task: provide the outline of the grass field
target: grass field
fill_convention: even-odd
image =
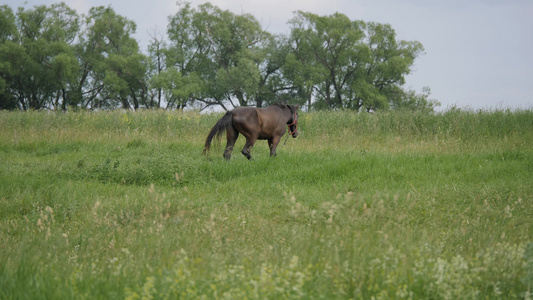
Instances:
[[[403,112],[378,113],[328,112],[300,113],[300,136],[279,147],[277,157],[269,158],[267,142],[259,140],[252,153],[256,160],[249,162],[239,152],[245,141],[241,136],[230,163],[223,161],[223,145],[213,147],[209,159],[201,155],[206,135],[221,115],[157,111],[127,112],[123,111],[58,113],[48,112],[0,112],[0,299],[368,299],[531,299],[533,291],[533,111],[463,111],[454,109],[438,114]]]

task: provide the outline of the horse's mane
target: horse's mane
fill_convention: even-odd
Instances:
[[[292,115],[294,112],[294,108],[290,105],[283,103],[278,103],[280,102],[271,104],[271,106],[275,106],[280,108],[281,109],[287,109],[287,107]]]
[[[288,106],[287,104],[283,103],[274,103],[270,106],[276,106],[280,108],[287,108]]]

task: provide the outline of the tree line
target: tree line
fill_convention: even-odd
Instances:
[[[0,109],[23,110],[51,109],[56,110],[78,109],[149,108],[182,109],[190,106],[201,110],[218,105],[226,110],[245,105],[265,106],[274,102],[288,102],[301,105],[311,109],[347,109],[371,111],[393,109],[432,110],[439,103],[430,99],[429,87],[420,93],[404,89],[405,76],[410,73],[415,60],[423,51],[423,45],[416,41],[397,40],[394,29],[388,24],[352,20],[340,13],[324,16],[298,11],[288,23],[290,31],[286,34],[272,34],[265,30],[254,16],[247,14],[236,14],[207,3],[194,7],[189,3],[178,2],[179,11],[170,17],[166,33],[153,32],[146,53],[141,52],[137,41],[132,37],[136,29],[136,23],[118,14],[110,7],[92,7],[87,14],[81,15],[63,3],[26,8],[20,7],[15,11],[7,5],[0,6]]]

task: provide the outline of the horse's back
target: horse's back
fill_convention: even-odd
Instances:
[[[253,107],[240,106],[242,107],[238,107],[233,110],[233,121],[236,122],[245,122],[252,123],[256,121],[258,121],[258,115],[257,108]]]

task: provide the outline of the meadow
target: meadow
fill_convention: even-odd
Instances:
[[[213,146],[208,157],[201,155],[206,136],[221,114],[167,111],[37,112],[0,112],[0,299],[461,299],[531,299],[533,291],[533,111],[472,111],[453,109],[440,113],[390,112],[370,114],[345,111],[299,113],[300,136],[278,147],[278,157],[270,158],[266,141],[259,141],[252,151],[255,161],[248,161],[239,152],[245,141],[241,135],[230,163],[222,158],[224,143]]]

